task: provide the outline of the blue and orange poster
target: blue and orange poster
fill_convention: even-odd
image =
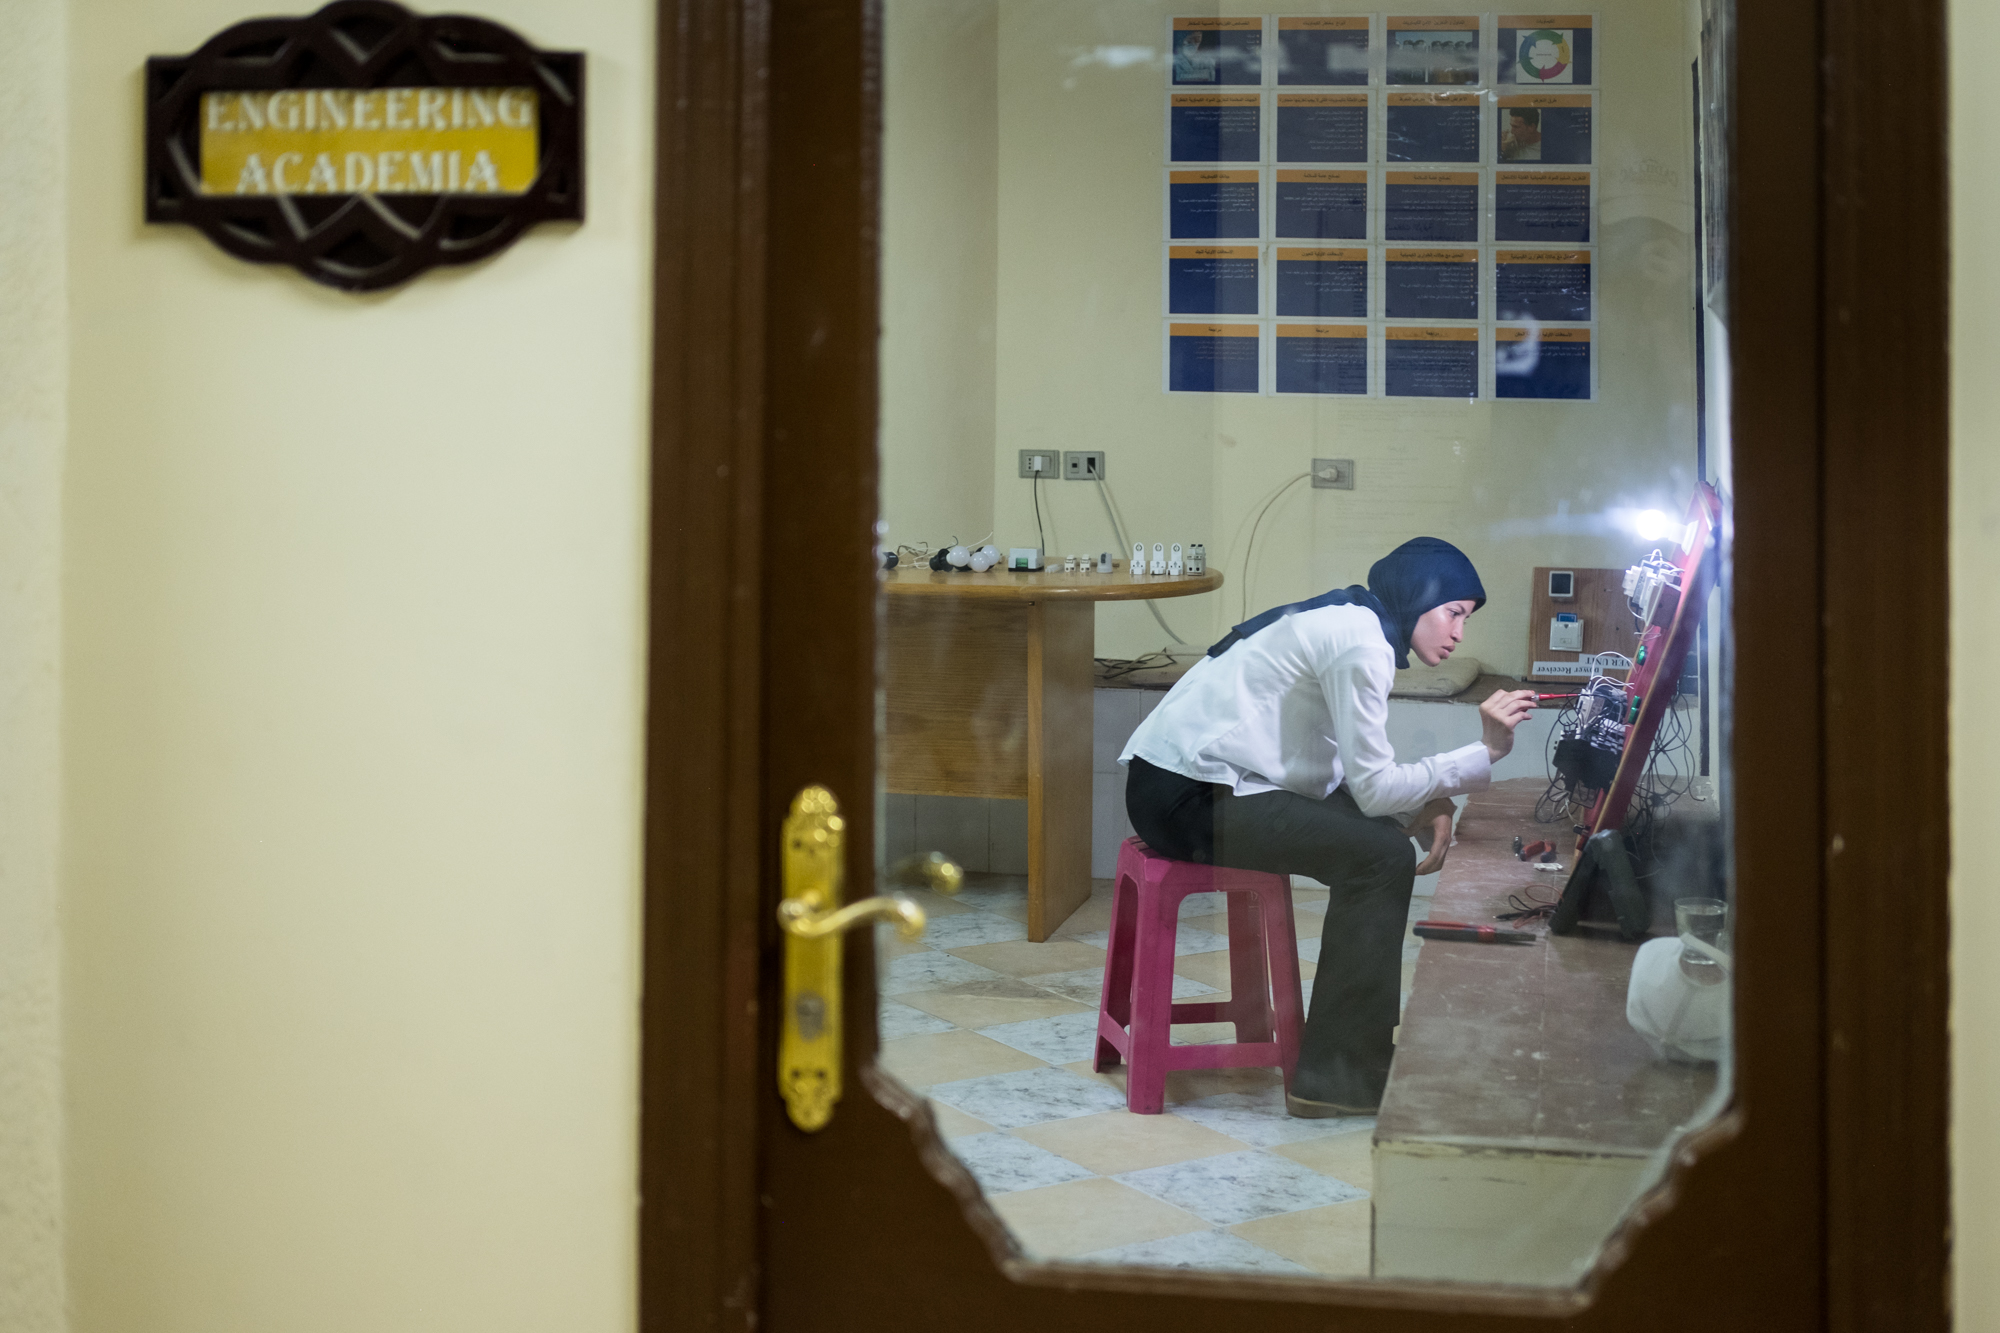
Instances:
[[[1583,328],[1519,327],[1500,326],[1495,329],[1494,386],[1497,399],[1589,400],[1592,396],[1592,331]]]
[[[1239,393],[1256,394],[1259,390],[1259,325],[1253,324],[1172,323],[1168,327],[1167,389],[1172,392]]]
[[[1278,393],[1365,395],[1368,389],[1367,341],[1365,325],[1309,324],[1280,324],[1275,328],[1275,388]]]

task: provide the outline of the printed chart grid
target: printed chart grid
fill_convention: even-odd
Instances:
[[[1413,16],[1345,15],[1172,18],[1162,181],[1163,385],[1172,392],[1592,401],[1598,393],[1598,173],[1602,146],[1595,14],[1482,14]]]

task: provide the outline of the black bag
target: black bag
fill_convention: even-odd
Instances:
[[[1651,908],[1637,880],[1632,855],[1619,831],[1607,829],[1589,837],[1550,920],[1550,932],[1560,935],[1574,934],[1580,921],[1615,921],[1621,938],[1628,941],[1640,941],[1650,932]]]

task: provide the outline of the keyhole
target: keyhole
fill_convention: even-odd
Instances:
[[[816,1040],[824,1029],[827,1007],[823,998],[815,992],[806,992],[799,995],[794,1002],[795,1023],[800,1037],[806,1041]]]

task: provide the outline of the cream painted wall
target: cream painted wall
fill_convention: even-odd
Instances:
[[[888,187],[885,197],[884,459],[887,516],[896,541],[981,522],[960,516],[990,501],[1000,546],[1037,541],[1028,485],[1016,477],[1019,448],[1101,448],[1132,539],[1202,541],[1232,584],[1224,593],[1164,606],[1177,634],[1206,645],[1246,608],[1243,560],[1253,514],[1315,455],[1358,459],[1356,492],[1289,491],[1268,514],[1247,601],[1249,611],[1364,578],[1368,564],[1395,543],[1422,530],[1457,540],[1482,568],[1492,601],[1470,625],[1468,649],[1504,670],[1525,667],[1529,573],[1536,564],[1625,565],[1644,551],[1596,517],[1613,507],[1682,507],[1693,482],[1689,33],[1682,8],[1635,0],[1603,2],[1603,162],[1600,173],[1601,401],[1594,405],[1351,403],[1168,396],[1160,389],[1161,41],[1176,0],[1000,0],[997,44],[983,42],[963,7],[903,2],[888,6]],[[1059,482],[1043,487],[1043,520],[1052,553],[1095,552],[1115,545],[1094,486]],[[996,198],[998,267],[990,484],[966,475],[983,434],[985,312],[966,292]],[[1125,656],[1160,647],[1164,636],[1146,610],[1133,603],[1099,608],[1099,652]],[[997,187],[967,183],[961,173],[988,150],[980,125],[997,67]],[[1263,13],[1270,7],[1235,3],[1226,12]],[[921,144],[930,170],[908,169]]]
[[[639,1],[489,0],[479,8],[541,44],[589,52],[589,221],[538,231],[498,258],[381,295],[353,297],[226,257],[195,232],[140,222],[141,62],[186,49],[249,12],[233,0],[70,0],[70,440],[64,512],[66,969],[72,1310],[78,1333],[612,1332],[633,1326],[636,941],[653,7]]]
[[[997,0],[900,0],[887,6],[884,40],[883,335],[881,347],[883,508],[888,544],[977,542],[992,527],[997,193]]]
[[[59,1333],[64,1327],[61,1024],[57,878],[59,777],[59,562],[62,452],[65,411],[64,127],[65,41],[63,0],[0,0],[0,125],[0,272],[0,571],[0,803],[0,1328],[12,1333]]]
[[[2000,10],[1986,0],[1951,0],[1952,278],[1952,423],[1953,435],[1952,640],[1953,976],[1954,1296],[1958,1328],[1966,1333],[2000,1331],[2000,1189],[2000,1041],[2000,971],[1991,964],[1994,941],[2000,938],[2000,873],[1983,832],[1994,798],[1990,756],[2000,744],[2000,724],[1982,688],[2000,654],[1991,588],[1994,569],[2000,568],[2000,389],[1991,370],[2000,353],[2000,187],[1989,167],[1997,136],[1980,103],[1984,55],[2000,45]]]
[[[1682,508],[1694,481],[1690,37],[1681,7],[1640,0],[1607,0],[1596,6],[1601,32],[1600,239],[1600,402],[1594,405],[1335,402],[1275,397],[1168,395],[1161,390],[1162,117],[1165,86],[1159,54],[1177,0],[1129,0],[1080,6],[1063,0],[1005,0],[1000,33],[1000,245],[996,513],[1003,536],[1033,532],[1027,487],[1013,477],[1019,447],[1101,448],[1132,540],[1201,541],[1234,588],[1164,609],[1182,637],[1205,645],[1248,612],[1363,579],[1369,564],[1396,543],[1425,531],[1460,543],[1480,568],[1491,600],[1469,626],[1466,649],[1503,670],[1525,670],[1528,586],[1535,564],[1624,565],[1644,551],[1623,534],[1594,532],[1595,516],[1615,506]],[[1072,482],[1044,498],[1051,548],[1064,553],[1113,545],[1094,487]],[[1270,510],[1248,580],[1243,561],[1251,515],[1315,455],[1357,459],[1358,490],[1312,492],[1302,483]],[[1099,609],[1099,652],[1127,655],[1161,646],[1160,630],[1134,603]],[[1273,13],[1257,0],[1232,0],[1219,13]],[[1286,12],[1356,12],[1355,7],[1310,3]],[[1460,12],[1437,2],[1415,12]]]

